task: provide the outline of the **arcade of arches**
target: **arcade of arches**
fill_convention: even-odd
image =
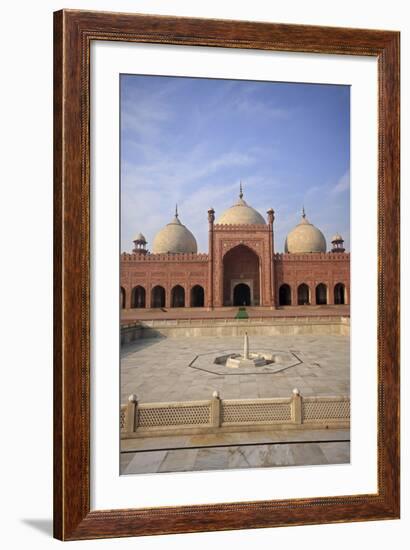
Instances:
[[[329,289],[327,285],[323,283],[311,286],[305,283],[302,283],[293,288],[287,283],[284,283],[280,286],[278,295],[279,299],[279,306],[304,305],[326,305],[330,304],[339,305],[343,305],[348,303],[347,298],[346,286],[342,283],[335,284],[333,288],[333,294],[334,300],[332,303],[329,299]],[[314,295],[315,300],[312,299]]]
[[[278,289],[278,306],[305,305],[327,305],[332,303],[329,299],[329,292],[333,297],[333,305],[339,305],[348,304],[346,286],[342,283],[336,283],[332,290],[324,283],[311,286],[304,282],[294,287],[284,282]],[[229,278],[232,271],[228,271],[227,284],[224,288],[226,300],[225,305],[244,306],[257,305],[259,286],[259,280],[254,273],[252,277],[244,282],[234,278]],[[166,308],[166,292],[165,287],[158,285],[151,289],[151,300],[148,304],[146,298],[147,293],[144,287],[138,285],[131,290],[131,308]],[[170,307],[187,307],[185,289],[180,285],[176,285],[171,289],[170,298]],[[194,285],[190,290],[190,307],[205,307],[205,291],[201,285]],[[121,286],[120,291],[120,298],[121,308],[126,308],[126,290]],[[234,271],[234,276],[238,275]]]
[[[208,252],[199,254],[195,237],[182,223],[177,211],[172,221],[163,228],[154,239],[152,252],[148,250],[146,238],[139,232],[134,241],[132,253],[122,252],[121,257],[120,284],[120,304],[123,309],[178,308],[215,308],[244,306],[270,308],[348,305],[350,296],[350,254],[344,250],[342,237],[337,233],[330,241],[333,245],[329,252],[325,237],[319,229],[309,222],[304,211],[300,222],[287,236],[283,254],[276,252],[275,232],[273,224],[275,217],[272,209],[267,210],[265,218],[244,201],[241,189],[239,200],[215,222],[215,210],[208,209]]]
[[[147,292],[142,285],[138,285],[131,290],[131,308],[165,308],[167,303],[167,293],[165,288],[161,285],[157,285],[152,288],[150,295],[150,303],[146,300]],[[180,285],[175,285],[171,290],[169,298],[170,300],[170,307],[178,308],[187,306],[185,295],[186,295],[184,287]],[[204,288],[200,285],[194,285],[190,290],[190,307],[204,307],[205,301],[205,293]],[[121,285],[120,292],[121,309],[126,307],[126,290]]]

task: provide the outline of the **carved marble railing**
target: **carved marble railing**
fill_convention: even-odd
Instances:
[[[318,397],[303,397],[298,390],[294,389],[291,396],[287,398],[221,399],[216,390],[210,400],[157,403],[139,403],[136,395],[130,395],[127,404],[121,405],[120,421],[121,439],[127,439],[142,436],[165,434],[175,435],[187,433],[214,433],[220,431],[237,431],[241,428],[245,430],[305,428],[348,428],[350,424],[350,398],[346,396]]]

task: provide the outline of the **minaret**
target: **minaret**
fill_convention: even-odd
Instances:
[[[333,246],[332,247],[331,252],[334,253],[345,253],[344,240],[342,237],[339,233],[336,233],[333,237],[331,242]]]
[[[269,271],[270,303],[272,307],[275,307],[275,298],[276,294],[275,289],[275,275],[274,252],[274,244],[273,223],[275,218],[274,211],[271,207],[267,212],[267,216],[269,231]]]
[[[213,208],[208,208],[208,228],[209,234],[208,251],[209,255],[208,268],[208,281],[209,289],[208,296],[209,294],[208,303],[208,307],[212,309],[214,305],[214,295],[213,297],[214,289],[214,283],[213,270],[214,262],[213,258],[214,254],[214,230],[215,212]]]
[[[133,238],[134,248],[132,251],[135,254],[139,254],[144,255],[148,252],[146,248],[147,242],[144,235],[142,233],[138,233],[134,239]]]

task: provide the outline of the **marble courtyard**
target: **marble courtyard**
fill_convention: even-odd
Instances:
[[[238,197],[229,208],[217,212],[213,207],[203,211],[203,230],[207,232],[207,251],[199,251],[195,235],[182,223],[177,205],[171,221],[157,231],[150,244],[140,231],[134,236],[132,251],[123,251],[120,256],[121,365],[121,472],[125,474],[311,464],[345,463],[350,461],[349,335],[350,327],[350,255],[339,232],[325,234],[309,220],[303,207],[299,220],[281,244],[276,238],[274,210],[267,205],[264,216],[244,199],[244,189],[240,182]],[[249,337],[249,345],[244,343],[245,332]]]
[[[234,369],[215,363],[214,358],[243,350],[243,336],[184,338],[140,338],[121,347],[121,403],[126,403],[130,395],[135,394],[139,405],[208,400],[215,395],[227,400],[279,398],[289,397],[296,387],[303,397],[349,396],[349,359],[350,339],[348,335],[305,335],[251,336],[249,352],[270,353],[279,359],[280,363],[258,367]],[[263,431],[244,430],[233,433],[161,434],[122,440],[121,449],[121,474],[158,472],[282,466],[286,465],[346,463],[350,460],[349,429],[280,429],[273,426]]]

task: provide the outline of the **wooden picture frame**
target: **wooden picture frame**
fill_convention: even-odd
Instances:
[[[54,537],[67,540],[251,528],[398,518],[400,505],[399,448],[399,56],[399,32],[264,23],[63,10],[54,14],[54,364]],[[89,113],[90,46],[93,40],[137,42],[330,54],[370,56],[378,59],[378,145],[378,478],[378,492],[373,494],[217,504],[120,510],[90,510],[90,169]]]

